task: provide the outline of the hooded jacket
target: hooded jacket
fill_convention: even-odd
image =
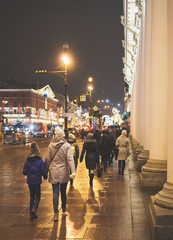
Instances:
[[[96,163],[98,163],[98,149],[96,141],[93,137],[93,133],[92,135],[91,133],[87,135],[87,138],[83,146],[82,152],[80,158],[80,162],[84,161],[83,160],[83,158],[86,151],[85,159],[86,167],[88,169],[92,169],[93,171],[96,167]]]
[[[23,172],[23,174],[27,176],[27,184],[33,185],[37,184],[41,184],[42,182],[42,177],[43,175],[44,179],[47,179],[47,175],[45,165],[40,155],[36,154],[29,154],[26,161],[24,165]]]
[[[60,183],[65,183],[69,181],[70,177],[70,169],[72,174],[75,173],[75,167],[74,163],[73,154],[69,142],[68,144],[64,138],[56,139],[55,137],[50,143],[48,147],[47,154],[45,160],[47,171],[49,170],[49,182],[53,184]]]

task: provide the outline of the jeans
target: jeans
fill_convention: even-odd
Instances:
[[[118,163],[119,173],[123,173],[122,174],[124,173],[125,165],[125,160],[119,160]]]
[[[61,196],[62,208],[66,208],[66,193],[67,183],[61,183],[63,184],[56,183],[58,184],[52,184],[53,192],[53,201],[54,213],[58,213],[59,197],[59,189],[61,192]]]
[[[30,185],[30,184],[28,185],[30,192],[30,211],[33,209],[37,211],[41,196],[41,186],[40,184],[34,185]]]
[[[105,169],[107,168],[107,160],[108,162],[110,158],[110,154],[108,153],[104,155],[103,155],[101,159],[102,163],[103,164]]]

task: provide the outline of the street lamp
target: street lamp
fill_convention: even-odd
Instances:
[[[67,118],[67,66],[70,62],[68,56],[65,54],[62,56],[62,60],[64,64],[65,69],[61,71],[55,70],[50,71],[44,70],[38,70],[34,72],[37,74],[41,74],[45,73],[56,74],[63,78],[64,80],[65,92],[64,90],[65,102],[65,112],[64,116],[65,126],[65,131],[67,128],[67,121],[68,123]],[[63,44],[64,53],[65,51],[66,53],[66,51],[69,47],[69,45],[67,44]],[[64,73],[64,76],[60,74],[60,73]]]
[[[89,85],[88,85],[90,100],[90,120],[89,118],[90,122],[90,125],[92,125],[92,115],[91,117],[92,111],[92,97],[93,83],[92,85],[93,78],[91,77],[88,78]]]
[[[70,62],[67,56],[65,54],[62,58],[63,61],[65,66],[64,77],[65,91],[65,131],[67,128],[67,122],[68,124],[67,115],[67,66]]]

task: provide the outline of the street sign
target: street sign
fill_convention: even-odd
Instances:
[[[94,106],[93,109],[94,111],[98,111],[98,107],[96,106]]]
[[[80,95],[80,101],[86,101],[86,95]]]

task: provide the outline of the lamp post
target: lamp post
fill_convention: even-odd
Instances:
[[[68,44],[63,44],[63,48],[65,53],[64,54],[62,57],[62,60],[64,64],[64,70],[60,71],[56,70],[49,71],[45,70],[38,70],[34,72],[37,74],[41,74],[45,73],[56,74],[63,78],[64,80],[64,94],[65,102],[65,106],[64,113],[65,111],[64,118],[64,124],[65,130],[67,129],[67,125],[68,121],[67,116],[67,66],[70,62],[66,54],[65,55],[67,48],[68,50],[69,46]],[[64,76],[60,74],[63,73],[64,73]]]
[[[92,124],[92,94],[93,86],[92,81],[93,83],[93,78],[91,77],[88,78],[89,85],[88,85],[90,100],[90,115],[89,120],[91,126]]]
[[[68,113],[67,108],[67,65],[69,64],[69,60],[67,56],[65,54],[62,58],[63,61],[65,66],[64,75],[65,93],[64,91],[65,97],[65,131],[67,128],[68,121],[67,116],[67,111]],[[64,44],[63,47],[65,50],[66,52],[67,47],[68,46]]]

